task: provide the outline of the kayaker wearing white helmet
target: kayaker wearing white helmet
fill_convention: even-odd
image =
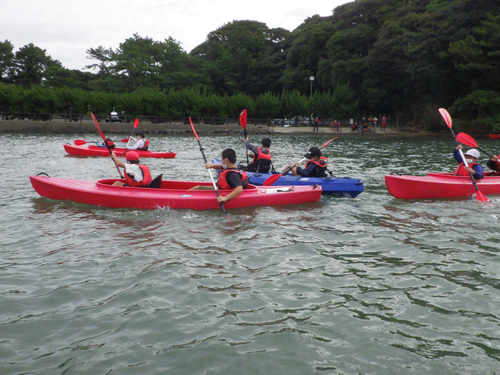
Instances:
[[[453,174],[460,176],[469,176],[469,172],[472,174],[475,180],[481,180],[484,176],[484,171],[482,166],[478,163],[478,159],[480,155],[479,151],[475,149],[469,149],[464,155],[468,166],[466,169],[463,163],[462,158],[459,151],[464,147],[460,143],[455,149],[453,155],[459,164]]]

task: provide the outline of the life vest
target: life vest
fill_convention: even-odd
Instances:
[[[306,163],[305,168],[307,169],[311,162],[317,166],[310,176],[311,177],[327,177],[326,171],[327,169],[328,159],[322,156],[321,156],[319,160],[311,160]]]
[[[232,189],[232,188],[226,180],[228,171],[229,172],[236,172],[240,174],[243,188],[245,189],[248,185],[248,180],[247,173],[243,171],[236,168],[230,168],[222,170],[219,174],[219,178],[217,184],[219,188],[223,190],[226,189]]]
[[[125,174],[126,184],[133,187],[143,187],[148,185],[152,180],[151,173],[149,169],[146,165],[139,165],[143,173],[143,180],[139,181],[137,181],[132,177],[126,173]]]
[[[461,162],[453,173],[454,175],[461,176],[469,176],[469,172],[464,166],[463,162]],[[479,165],[479,163],[469,163],[468,166],[472,168],[477,165]]]
[[[138,148],[137,150],[142,151],[148,151],[148,147],[150,142],[148,139],[145,139],[145,143],[143,147],[142,148]]]
[[[386,126],[387,124],[387,119],[388,118],[384,117],[382,119],[382,126]]]
[[[248,171],[255,172],[267,173],[270,169],[271,163],[271,154],[269,150],[267,155],[263,153],[261,148],[259,147],[257,148],[258,152],[253,156],[253,160],[252,162],[247,169]]]

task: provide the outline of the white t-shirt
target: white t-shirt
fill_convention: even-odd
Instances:
[[[128,146],[127,149],[132,150],[136,150],[144,147],[145,143],[145,139],[142,138],[137,140],[134,138],[131,139],[135,141],[135,144],[132,146]]]
[[[142,181],[144,178],[143,172],[139,165],[135,164],[125,164],[125,172],[130,175],[133,176],[133,179],[138,182]]]

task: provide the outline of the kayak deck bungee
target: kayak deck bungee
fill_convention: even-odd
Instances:
[[[65,144],[64,147],[65,150],[68,154],[78,156],[101,156],[110,157],[109,152],[107,148],[103,148],[93,145],[79,145]],[[175,152],[163,152],[141,151],[133,150],[138,153],[140,157],[149,158],[175,158],[176,154]],[[110,150],[118,156],[122,156],[126,148],[115,148]]]
[[[305,177],[289,175],[283,175],[272,184],[272,186],[288,186],[292,185],[309,186],[317,184],[322,187],[322,194],[341,197],[350,197],[354,198],[363,192],[364,188],[362,180],[348,177],[335,177],[335,176],[323,178],[311,177]],[[262,185],[270,177],[279,173],[278,172],[263,174],[265,173],[260,173],[246,172],[249,176],[249,183],[256,185]]]
[[[385,175],[385,180],[388,191],[393,196],[400,199],[433,199],[440,198],[471,197],[477,192],[469,176],[457,176],[450,173],[430,173],[425,176]],[[475,181],[479,189],[484,195],[500,194],[500,176],[490,176],[486,175],[483,179]]]
[[[160,208],[187,209],[205,210],[210,209],[221,209],[216,199],[216,193],[212,190],[188,190],[195,186],[212,186],[210,182],[173,181],[165,180],[161,181],[161,188],[131,187],[125,187],[111,186],[116,181],[125,181],[121,179],[106,179],[95,181],[89,181],[46,177],[42,176],[30,176],[31,185],[39,195],[51,199],[66,200],[93,205],[115,208],[155,209]],[[298,204],[319,201],[321,196],[321,187],[303,186],[277,187],[272,186],[266,187],[258,187],[250,184],[239,196],[224,203],[226,209],[263,205],[266,206],[277,205]],[[232,190],[219,190],[221,197],[229,194]]]

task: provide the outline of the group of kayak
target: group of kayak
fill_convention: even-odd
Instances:
[[[245,168],[236,165],[236,153],[231,149],[224,150],[221,155],[220,163],[208,163],[201,147],[206,169],[215,169],[220,173],[216,184],[211,174],[212,183],[202,182],[164,180],[162,175],[153,178],[147,165],[141,163],[141,158],[175,158],[176,153],[153,152],[149,150],[149,142],[141,132],[136,132],[136,138],[125,139],[120,142],[127,142],[127,146],[118,148],[111,139],[105,138],[97,121],[93,115],[94,122],[104,141],[91,144],[85,141],[76,140],[74,145],[63,145],[69,155],[86,156],[111,156],[120,175],[119,179],[108,179],[96,181],[85,181],[50,177],[45,173],[30,177],[31,183],[39,195],[52,199],[67,200],[101,206],[148,209],[163,208],[213,209],[218,208],[226,209],[259,205],[274,205],[295,204],[319,201],[321,194],[351,197],[359,195],[363,190],[363,183],[360,179],[338,178],[327,174],[327,160],[321,153],[320,148],[312,147],[305,156],[306,164],[303,169],[299,165],[302,161],[289,166],[286,171],[279,173],[274,170],[269,149],[271,142],[268,138],[264,140],[262,147],[253,147],[245,136],[246,149],[254,152],[253,161]],[[191,122],[196,139],[200,141]],[[125,162],[121,161],[119,157],[125,157]]]

